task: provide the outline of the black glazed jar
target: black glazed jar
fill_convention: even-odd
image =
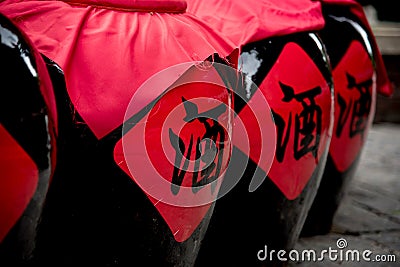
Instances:
[[[329,233],[331,229],[335,214],[359,165],[360,157],[375,115],[376,95],[377,91],[375,57],[372,42],[373,38],[362,21],[361,21],[345,7],[330,5],[324,5],[323,12],[326,22],[325,27],[318,33],[325,45],[331,62],[335,92],[335,120],[331,144],[325,169],[319,190],[303,229],[302,235],[309,236]],[[340,38],[337,37],[340,32]]]
[[[57,116],[52,84],[43,59],[26,35],[6,16],[0,13],[0,74],[2,83],[0,91],[0,147],[1,151],[0,162],[0,266],[17,266],[28,263],[32,260],[36,245],[37,231],[48,189],[56,163]]]
[[[238,55],[230,61],[229,56],[233,49],[222,37],[185,12],[185,1],[141,1],[51,1],[44,3],[40,1],[19,3],[8,7],[14,15],[20,11],[28,31],[48,20],[55,21],[46,32],[30,31],[30,35],[40,44],[54,85],[59,117],[59,128],[57,168],[47,197],[38,231],[37,244],[34,264],[41,265],[74,266],[78,263],[99,266],[134,266],[144,263],[149,266],[189,266],[193,265],[213,211],[212,201],[198,205],[178,205],[150,191],[154,189],[171,199],[181,199],[184,191],[189,198],[197,199],[209,192],[216,193],[209,181],[222,175],[229,160],[232,93],[224,81],[229,72],[236,72],[233,62],[237,62]],[[47,40],[54,38],[62,41],[60,46],[53,46]],[[214,80],[221,81],[219,85],[211,85]],[[27,9],[28,4],[35,5],[35,9]],[[70,44],[71,35],[76,43]],[[228,69],[220,70],[221,65]]]
[[[248,122],[248,137],[250,141],[250,151],[261,144],[260,137],[257,133],[250,120],[248,105],[257,110],[257,104],[251,104],[255,97],[264,97],[272,110],[262,109],[263,116],[272,116],[276,138],[275,156],[270,169],[263,169],[259,157],[251,152],[246,154],[239,148],[234,148],[231,162],[238,162],[229,166],[225,180],[242,175],[238,183],[229,193],[217,200],[212,218],[198,257],[197,266],[284,266],[288,263],[277,258],[276,252],[280,250],[290,251],[295,245],[318,188],[326,162],[333,125],[333,91],[331,71],[327,55],[321,40],[314,32],[302,32],[249,43],[243,46],[238,66],[245,76],[242,87],[235,99],[235,111],[246,126]],[[255,176],[264,176],[265,180],[254,190],[249,190],[249,185]],[[260,149],[273,150],[273,146]]]

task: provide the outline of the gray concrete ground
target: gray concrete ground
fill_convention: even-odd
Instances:
[[[332,260],[327,253],[323,261],[315,262],[306,261],[298,262],[290,262],[289,266],[293,267],[324,266],[343,266],[347,267],[374,266],[400,266],[400,123],[374,123],[368,136],[357,171],[353,179],[348,192],[337,212],[331,232],[326,235],[305,238],[301,238],[295,248],[301,252],[305,250],[315,250],[319,252],[330,247],[339,251],[337,242],[341,237],[347,242],[347,246],[340,250],[344,252],[342,259]],[[351,255],[346,259],[347,250],[357,250],[360,254],[360,262],[354,261]],[[361,253],[369,249],[372,254],[366,256],[371,262],[364,261]],[[386,256],[386,262],[378,262],[376,256],[383,260]],[[341,256],[334,251],[332,255]]]

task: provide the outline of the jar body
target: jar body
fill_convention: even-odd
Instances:
[[[331,229],[334,216],[355,174],[363,148],[367,139],[368,132],[373,122],[376,102],[376,72],[374,62],[371,37],[358,19],[343,8],[325,7],[324,12],[326,19],[326,27],[320,31],[320,35],[327,49],[331,61],[335,91],[335,121],[332,139],[326,166],[319,191],[304,227],[303,234],[307,236],[328,233]],[[341,32],[341,38],[336,38],[334,32]]]
[[[269,254],[271,250],[289,250],[293,248],[298,238],[308,211],[316,194],[325,164],[329,146],[333,122],[333,106],[331,74],[325,51],[321,49],[321,42],[314,33],[300,33],[258,41],[244,45],[239,60],[239,69],[243,70],[246,78],[242,91],[238,93],[235,103],[235,110],[245,123],[247,119],[246,106],[250,104],[255,94],[260,93],[267,100],[271,110],[264,110],[264,116],[273,116],[276,135],[276,144],[275,157],[269,170],[263,170],[249,156],[238,149],[234,149],[232,157],[239,162],[248,162],[245,171],[238,183],[229,193],[217,200],[212,218],[199,255],[198,266],[206,266],[217,263],[222,264],[261,266],[285,266],[284,262]],[[255,191],[249,193],[249,183],[255,173],[263,173],[267,177]],[[240,170],[232,166],[227,171],[226,177],[234,177]],[[248,138],[252,140],[254,129],[248,129]]]
[[[6,266],[16,265],[31,262],[36,244],[37,230],[48,189],[56,163],[55,156],[56,152],[57,118],[55,112],[55,102],[52,85],[43,60],[26,35],[7,17],[1,14],[0,19],[0,52],[1,56],[0,71],[2,83],[1,93],[0,126],[0,143],[2,154],[0,161],[1,178],[0,183],[1,198],[0,205],[0,264]]]

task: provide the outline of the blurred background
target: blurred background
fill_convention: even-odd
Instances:
[[[359,1],[363,6],[381,51],[388,73],[390,79],[395,89],[394,95],[390,98],[378,96],[377,101],[377,112],[375,118],[375,122],[387,122],[400,123],[400,42],[400,13],[398,9],[394,7],[394,1],[380,0],[381,1],[369,0]]]

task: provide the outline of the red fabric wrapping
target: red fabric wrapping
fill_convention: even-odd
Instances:
[[[212,54],[217,53],[222,57],[227,57],[235,48],[233,44],[229,43],[203,22],[188,14],[174,14],[154,12],[125,12],[89,6],[73,6],[61,1],[9,1],[0,3],[0,11],[15,22],[29,37],[40,52],[60,65],[64,71],[69,95],[76,109],[97,137],[101,138],[121,124],[129,101],[141,84],[154,74],[176,64],[197,60],[204,60]]]
[[[322,13],[321,4],[343,5],[347,5],[352,13],[360,19],[370,34],[374,51],[376,61],[378,93],[385,96],[389,96],[393,93],[393,89],[388,78],[385,66],[382,57],[371,29],[363,10],[362,6],[354,0],[323,0],[319,1],[303,0],[249,0],[245,1],[225,0],[187,0],[188,4],[187,10],[210,24],[223,35],[230,39],[238,46],[251,42],[274,36],[279,36],[297,32],[312,30],[320,30],[324,25],[324,19]]]
[[[187,11],[194,14],[209,23],[238,46],[251,42],[256,41],[274,36],[280,36],[302,31],[315,30],[321,29],[324,25],[324,20],[322,14],[320,2],[305,0],[248,0],[244,1],[234,0],[187,0],[188,4]]]
[[[178,0],[129,0],[131,1],[123,0],[63,0],[65,2],[76,5],[89,6],[93,6],[111,9],[116,10],[138,12],[153,12],[176,13],[185,13],[187,5],[186,1]]]

